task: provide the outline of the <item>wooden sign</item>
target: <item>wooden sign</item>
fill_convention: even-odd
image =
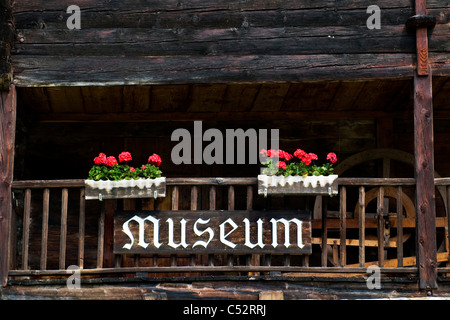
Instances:
[[[311,215],[309,211],[183,211],[119,211],[115,213],[114,228],[114,253],[119,254],[178,253],[188,254],[203,253],[219,253],[242,254],[258,253],[297,254],[311,254]]]

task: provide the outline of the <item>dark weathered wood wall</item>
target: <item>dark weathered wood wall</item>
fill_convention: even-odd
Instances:
[[[65,24],[69,16],[65,11],[74,1],[24,1],[15,2],[14,15],[18,34],[14,54],[15,81],[20,86],[97,84],[202,83],[272,81],[291,81],[412,77],[415,60],[415,31],[405,28],[405,21],[415,13],[410,0],[386,0],[376,2],[381,9],[381,29],[368,30],[366,21],[370,15],[366,12],[369,2],[348,1],[245,1],[153,1],[149,4],[141,1],[78,1],[81,11],[81,30],[69,30]],[[448,16],[449,4],[445,1],[434,0],[428,2],[429,14],[437,17],[437,23],[430,38],[430,56],[435,75],[450,75],[448,60],[449,44]]]
[[[12,79],[11,54],[11,50],[13,46],[14,42],[14,27],[12,11],[12,0],[2,0],[0,3],[0,90],[8,90],[10,86]]]

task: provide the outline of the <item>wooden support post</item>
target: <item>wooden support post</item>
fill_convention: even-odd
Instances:
[[[416,189],[416,210],[417,239],[418,257],[417,261],[419,269],[419,285],[420,289],[437,289],[436,225],[435,220],[435,197],[434,172],[433,116],[432,99],[432,79],[431,68],[428,62],[428,52],[427,27],[418,27],[416,37],[418,61],[417,71],[414,76],[414,112],[415,134],[415,172],[417,184]],[[426,0],[416,0],[416,14],[422,15],[426,15]]]
[[[414,82],[414,93],[415,163],[416,191],[416,214],[417,236],[417,263],[419,270],[419,288],[428,290],[437,288],[437,267],[436,244],[435,200],[434,171],[433,118],[432,103],[431,80],[431,67],[428,76],[420,76],[415,73]]]
[[[419,288],[429,290],[437,288],[437,264],[436,241],[435,202],[434,167],[433,117],[432,96],[432,73],[428,58],[428,48],[427,27],[433,27],[436,22],[435,18],[427,16],[426,0],[415,0],[415,15],[406,22],[407,27],[412,27],[416,28],[417,67],[414,76],[414,124],[416,199],[416,222],[417,244],[417,264],[419,272]]]
[[[15,142],[16,110],[16,91],[13,85],[10,91],[0,91],[0,278],[2,286],[6,286],[8,277],[8,253],[9,223],[12,211],[11,200],[11,186],[13,179],[14,150]]]

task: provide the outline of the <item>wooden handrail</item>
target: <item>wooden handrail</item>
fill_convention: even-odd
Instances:
[[[256,177],[211,177],[189,177],[185,178],[167,178],[166,181],[167,185],[254,185],[258,182]],[[17,189],[51,188],[84,187],[84,179],[61,179],[57,180],[29,180],[13,181],[12,188]],[[409,185],[415,185],[416,181],[414,178],[338,178],[339,185],[354,186],[386,186]],[[450,185],[450,178],[435,178],[435,186]]]

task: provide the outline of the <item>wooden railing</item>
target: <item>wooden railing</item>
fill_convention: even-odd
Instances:
[[[29,276],[67,275],[72,272],[65,270],[70,265],[77,265],[83,274],[144,274],[150,276],[170,275],[175,276],[223,274],[256,276],[275,272],[279,275],[294,276],[329,273],[366,273],[368,266],[376,264],[383,273],[401,273],[416,274],[414,201],[415,179],[339,178],[339,195],[333,198],[303,197],[266,198],[256,194],[256,178],[167,178],[168,197],[164,199],[153,199],[89,201],[84,200],[84,180],[18,181],[13,182],[13,213],[10,242],[10,277]],[[117,208],[127,210],[143,209],[150,210],[189,210],[193,211],[222,210],[308,209],[312,211],[312,234],[313,254],[304,256],[259,254],[236,255],[195,254],[185,255],[114,255],[112,251],[112,224],[114,212]],[[438,257],[440,273],[448,273],[448,214],[445,209],[436,216],[437,237],[442,244]],[[450,179],[436,179],[437,194],[442,195],[444,207],[450,208]]]

